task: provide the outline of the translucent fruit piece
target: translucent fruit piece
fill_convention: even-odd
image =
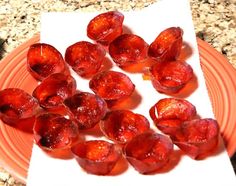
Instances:
[[[117,37],[122,34],[123,29],[122,28],[123,21],[124,19],[124,15],[121,13],[117,11],[110,11],[108,12],[102,13],[93,18],[89,23],[87,27],[87,36],[91,39],[96,41],[104,45],[107,45]]]
[[[101,97],[106,100],[117,100],[128,97],[129,96],[132,94],[135,88],[135,86],[132,82],[128,76],[123,73],[114,71],[105,71],[96,75],[90,80],[89,85],[90,88],[93,92]]]
[[[164,99],[160,99],[156,104],[152,106],[150,110],[150,114],[151,118],[155,121],[159,119],[179,119],[183,121],[192,119],[196,114],[196,110],[195,106],[188,101],[183,99],[173,98],[162,98]]]
[[[71,97],[67,98],[64,102],[64,104],[68,107],[77,123],[78,123],[79,129],[88,129],[94,127],[105,115],[107,111],[107,106],[105,101],[98,96],[91,93],[85,92],[79,92],[81,93],[77,93]]]
[[[28,51],[27,56],[27,64],[28,70],[33,77],[38,80],[42,80],[48,76],[54,73],[60,73],[65,71],[65,63],[62,56],[58,50],[52,46],[48,44],[42,43],[37,43],[32,45],[31,45]]]
[[[102,49],[99,45],[90,43],[91,42],[84,41],[80,41],[70,46],[66,49],[65,56],[65,60],[73,69],[77,74],[83,77],[89,77],[93,75],[98,72],[101,66],[105,56],[105,50]]]
[[[47,151],[52,151],[65,150],[71,148],[71,146],[78,142],[79,136],[79,132],[76,122],[75,124],[72,120],[68,119],[62,115],[50,113],[45,113],[36,117],[36,118],[33,131],[34,131],[34,138],[37,145],[41,148]]]
[[[155,123],[156,127],[165,134],[170,135],[172,135],[176,133],[176,132],[179,128],[183,121],[178,119],[159,119],[161,120],[157,120]]]
[[[163,98],[150,108],[149,112],[152,119],[159,130],[166,134],[174,134],[181,124],[184,121],[193,119],[196,115],[196,109],[194,105],[193,105],[188,101],[183,99],[173,98]]]
[[[124,152],[126,157],[129,162],[136,170],[142,174],[148,174],[158,170],[164,167],[168,162],[171,154],[172,154],[173,150],[173,144],[169,138],[163,135],[157,133],[151,132],[147,132],[136,136],[132,140],[128,142],[124,148]]]
[[[33,96],[38,99],[39,102],[41,107],[48,109],[53,109],[57,108],[62,107],[63,103],[64,100],[69,97],[75,94],[76,88],[76,82],[74,78],[72,76],[59,73],[56,73],[49,76],[40,83],[33,92]]]
[[[21,120],[33,117],[36,114],[38,106],[38,101],[33,97],[27,93],[23,90],[16,88],[6,88],[8,89],[1,90],[0,93],[0,117],[5,123],[10,124],[15,124]]]
[[[72,147],[72,151],[75,157],[79,164],[83,169],[89,173],[99,175],[106,175],[110,173],[120,158],[121,157],[121,153],[120,151],[115,145],[105,141],[101,140],[91,140],[93,141],[89,141],[81,142]]]
[[[216,120],[207,118],[208,119],[197,119],[189,121],[183,122],[179,130],[175,135],[171,137],[174,143],[175,144],[183,151],[192,158],[195,159],[201,159],[207,156],[214,150],[215,150],[218,144],[219,136],[219,128],[218,124]]]
[[[191,66],[186,63],[182,61],[171,61],[167,62],[161,62],[154,64],[150,70],[151,74],[151,80],[154,87],[158,92],[169,94],[177,93],[190,81],[193,76],[193,70]]]
[[[102,122],[100,123],[100,127],[103,133],[110,139],[117,143],[125,143],[132,139],[135,136],[148,130],[149,130],[150,126],[149,121],[143,116],[139,114],[136,114],[130,111],[126,110],[115,110],[117,111],[112,111],[106,115],[106,116]]]
[[[183,38],[182,40],[183,31],[181,28],[177,27],[170,27],[160,33],[158,36],[150,46],[148,52],[149,56],[154,58],[161,62],[176,60],[180,54],[181,48],[182,48]]]
[[[113,60],[117,65],[121,67],[125,67],[133,64],[142,62],[143,60],[147,58],[148,44],[140,37],[136,35],[132,34],[124,34],[119,36],[109,44],[109,53]]]

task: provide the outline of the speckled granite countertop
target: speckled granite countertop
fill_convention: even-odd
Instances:
[[[155,2],[155,0],[126,0],[122,1],[118,0],[82,0],[78,1],[74,0],[26,0],[22,1],[18,0],[0,0],[0,60],[15,48],[30,38],[40,30],[40,12],[63,11],[76,11],[80,10],[87,11],[100,10],[121,9],[126,10],[135,9],[139,9],[149,5]],[[193,20],[195,28],[196,34],[198,37],[212,45],[217,50],[227,57],[232,65],[236,68],[236,30],[235,32],[236,24],[236,0],[190,0],[191,4]],[[19,183],[13,178],[2,168],[0,168],[0,186],[14,186],[12,185],[22,186],[23,184]],[[235,169],[236,167],[236,155],[231,159]]]

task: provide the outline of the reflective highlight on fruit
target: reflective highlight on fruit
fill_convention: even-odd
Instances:
[[[67,98],[75,94],[76,88],[76,82],[74,78],[70,75],[65,75],[60,73],[56,73],[49,76],[42,81],[35,89],[32,94],[39,102],[41,107],[48,109],[58,108],[63,106],[63,101]]]
[[[124,67],[138,63],[144,62],[142,61],[147,58],[148,44],[140,37],[136,35],[132,34],[124,34],[119,36],[109,44],[109,53],[113,60],[118,66],[123,67]]]
[[[33,117],[36,114],[38,106],[38,101],[33,97],[23,90],[22,89],[14,88],[6,88],[8,89],[1,90],[0,93],[0,117],[3,121],[4,122],[8,124],[15,124],[21,120]]]
[[[121,157],[121,153],[117,146],[113,144],[106,141],[100,140],[91,140],[93,141],[89,141],[81,142],[72,147],[72,151],[76,159],[81,167],[87,172],[91,174],[100,175],[106,175],[110,173],[120,158]]]
[[[149,174],[162,168],[168,163],[171,153],[172,155],[173,149],[173,144],[169,138],[163,135],[157,133],[151,132],[146,132],[135,137],[125,145],[124,152],[126,157],[129,162],[139,173],[144,174]]]
[[[110,139],[117,143],[121,143],[122,144],[126,143],[130,140],[135,136],[148,130],[149,130],[150,126],[149,121],[142,115],[133,113],[132,111],[126,110],[116,110],[108,113],[104,119],[100,124],[100,127],[103,133]]]
[[[38,43],[31,45],[28,51],[27,56],[27,66],[28,70],[32,76],[36,79],[41,81],[42,80],[48,76],[54,73],[63,73],[65,70],[65,63],[63,58],[59,51],[54,47],[48,44],[44,43]]]
[[[195,106],[188,101],[183,99],[173,98],[164,98],[160,100],[157,103],[151,107],[149,111],[151,117],[158,129],[162,131],[163,133],[168,134],[170,135],[175,133],[182,123],[182,122],[193,119],[196,115],[196,110]]]
[[[110,11],[108,12],[102,13],[93,18],[89,23],[87,27],[87,35],[90,39],[95,40],[95,41],[104,45],[107,45],[117,37],[122,34],[123,29],[122,26],[124,18],[124,15],[121,13],[117,11]]]
[[[68,107],[79,127],[79,129],[88,129],[94,127],[105,115],[107,111],[107,107],[106,103],[103,99],[96,95],[91,93],[85,92],[80,92],[78,93],[77,93],[71,97],[67,98],[64,102],[64,104]]]
[[[127,75],[123,73],[114,71],[105,71],[96,75],[90,80],[89,85],[90,89],[96,94],[103,98],[105,100],[116,100],[130,96],[133,92],[135,88],[135,86]]]
[[[48,151],[52,151],[63,150],[71,148],[71,146],[78,142],[79,136],[79,131],[76,123],[62,115],[50,113],[45,113],[36,117],[36,118],[33,130],[34,134],[34,138],[37,145],[44,150]]]
[[[77,74],[83,77],[89,77],[93,75],[98,72],[101,67],[103,61],[105,56],[105,50],[98,45],[85,41],[80,41],[70,46],[66,49],[65,56],[65,60],[72,68]]]
[[[151,79],[153,86],[158,92],[163,93],[170,94],[177,93],[192,79],[193,75],[193,70],[191,66],[186,63],[182,61],[171,61],[167,62],[161,62],[154,64],[150,70],[151,74]]]
[[[170,27],[160,33],[154,41],[150,46],[148,52],[149,56],[154,58],[161,62],[177,60],[176,59],[179,57],[183,42],[183,37],[182,39],[183,31],[180,27]]]
[[[215,150],[218,145],[219,135],[219,126],[216,120],[207,118],[205,119],[197,119],[189,121],[184,122],[177,133],[171,137],[174,143],[175,144],[183,151],[192,158],[195,159],[202,159],[209,155],[211,152]]]

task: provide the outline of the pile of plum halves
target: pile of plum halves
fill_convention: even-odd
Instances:
[[[140,174],[153,174],[167,166],[174,152],[174,144],[186,154],[194,159],[202,159],[210,155],[218,145],[219,127],[216,120],[208,118],[201,119],[197,114],[195,106],[188,101],[173,97],[193,78],[193,71],[190,65],[179,59],[180,53],[183,43],[183,30],[178,27],[170,27],[161,32],[152,43],[148,45],[139,35],[123,33],[123,25],[124,15],[117,11],[109,11],[96,16],[87,24],[87,36],[95,42],[81,41],[77,42],[67,47],[64,58],[55,47],[45,43],[37,43],[30,46],[27,56],[27,67],[30,74],[41,83],[36,87],[31,95],[18,88],[8,88],[0,91],[0,116],[5,123],[13,125],[18,122],[31,120],[33,124],[33,131],[35,143],[46,152],[57,152],[70,151],[84,170],[89,173],[99,175],[109,175],[121,158],[128,161]],[[143,115],[124,109],[113,109],[114,104],[124,103],[134,92],[135,86],[131,80],[125,73],[109,70],[101,70],[106,57],[107,52],[115,64],[124,70],[144,68],[149,70],[148,74],[155,91],[173,96],[159,100],[149,109],[149,114],[160,133],[151,128],[148,119]],[[76,90],[76,80],[71,76],[69,68],[73,69],[79,76],[89,79],[89,87],[94,93],[84,92]],[[87,140],[81,137],[81,132],[95,128],[101,131],[108,140]]]

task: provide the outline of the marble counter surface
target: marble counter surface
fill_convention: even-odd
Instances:
[[[87,11],[102,10],[121,9],[126,10],[135,9],[139,9],[149,5],[155,2],[155,0],[122,0],[124,1],[116,0],[82,0],[78,1],[74,0],[26,0],[22,1],[18,0],[0,0],[0,60],[15,48],[32,37],[32,36],[40,31],[40,12],[63,11],[69,12],[74,11]],[[217,50],[228,58],[230,63],[236,68],[236,30],[235,32],[236,24],[236,0],[190,0],[194,25],[195,26],[196,36],[209,43]],[[0,186],[12,186],[14,185],[19,186],[24,184],[19,183],[8,173],[2,168],[0,168]],[[232,163],[236,168],[236,157],[231,157]]]

